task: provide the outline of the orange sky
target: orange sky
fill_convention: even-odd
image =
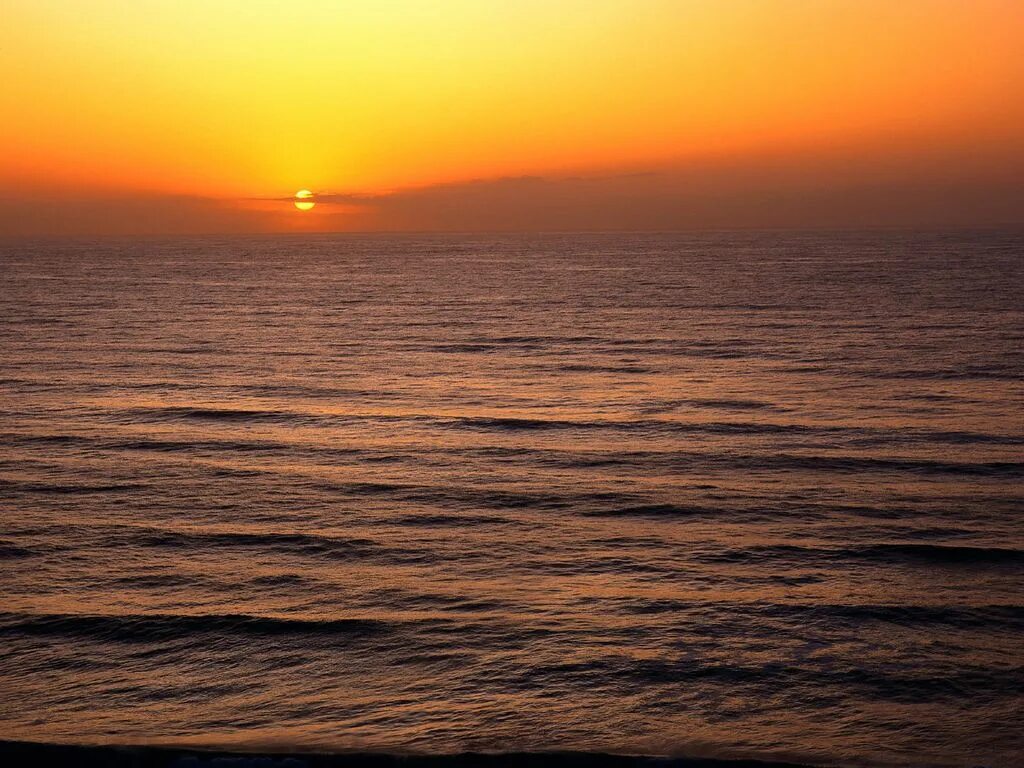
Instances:
[[[963,224],[1024,222],[1020,173],[1024,168],[1024,4],[1018,0],[467,0],[294,1],[115,0],[6,0],[0,49],[0,233],[239,231],[309,229],[642,228],[947,222],[958,211]],[[286,203],[250,199],[286,197],[301,187],[328,194],[313,212],[300,213]],[[544,179],[543,189],[511,181],[522,176]]]

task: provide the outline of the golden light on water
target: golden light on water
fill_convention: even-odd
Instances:
[[[315,207],[315,202],[312,200],[313,194],[310,190],[302,189],[295,193],[295,199],[294,204],[297,209],[301,211],[309,211]]]

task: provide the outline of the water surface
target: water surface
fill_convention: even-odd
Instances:
[[[1023,757],[1024,500],[1024,237],[1010,233],[889,233],[211,238],[5,244],[0,251],[0,559],[0,733],[4,738],[67,743],[146,743],[424,752],[556,750],[787,758],[814,764],[1018,765]]]

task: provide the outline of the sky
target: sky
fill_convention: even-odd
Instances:
[[[657,229],[867,226],[988,226],[1024,223],[1024,5],[1020,0],[694,0],[295,0],[3,0],[0,58],[0,235],[306,231]],[[289,199],[300,188],[316,192],[316,208],[298,212]]]

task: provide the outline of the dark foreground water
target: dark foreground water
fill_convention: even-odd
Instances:
[[[563,750],[787,759],[815,764],[1020,765],[1024,751],[1024,237],[1011,234],[775,234],[647,236],[234,238],[0,245],[0,738],[61,743],[180,744],[253,748],[422,752]]]

